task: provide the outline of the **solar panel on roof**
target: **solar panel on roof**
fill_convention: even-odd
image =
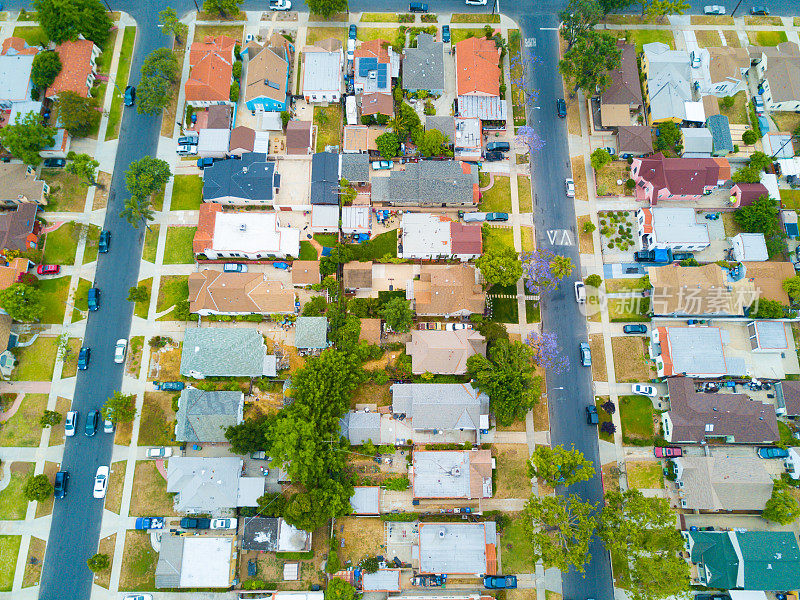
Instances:
[[[370,71],[376,70],[378,66],[377,58],[371,57],[360,58],[359,65],[359,76],[366,77]]]

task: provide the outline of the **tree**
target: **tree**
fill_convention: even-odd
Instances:
[[[135,395],[124,395],[119,391],[115,391],[112,396],[107,399],[101,410],[104,419],[112,421],[114,423],[123,423],[132,422],[136,415]]]
[[[91,557],[87,560],[87,564],[91,571],[97,573],[95,572],[103,571],[109,568],[111,564],[110,557],[106,554],[97,553]]]
[[[669,15],[681,15],[692,6],[687,1],[683,0],[649,0],[649,4],[646,9],[647,16],[659,17]],[[641,0],[643,5],[648,1],[646,0]]]
[[[779,209],[777,201],[772,199],[765,195],[761,197],[750,205],[739,208],[734,213],[734,220],[745,232],[754,233],[762,233],[767,237],[775,235],[779,233],[781,228],[779,221]]]
[[[595,171],[599,171],[603,167],[611,162],[612,160],[611,156],[608,151],[604,148],[598,148],[592,152],[591,157],[591,166]]]
[[[391,159],[397,156],[399,151],[399,141],[397,135],[391,132],[385,132],[375,138],[376,147],[381,155],[384,159]]]
[[[39,502],[43,502],[52,496],[53,492],[53,487],[46,474],[40,474],[28,478],[23,489],[23,493],[26,499],[31,502],[35,501]]]
[[[533,353],[530,348],[518,341],[509,342],[507,338],[498,340],[491,345],[488,351],[488,358],[480,354],[472,355],[467,361],[467,372],[480,390],[489,396],[492,410],[499,424],[506,426],[523,417],[538,401],[541,393],[541,378],[534,377]]]
[[[180,79],[180,67],[175,53],[166,48],[158,48],[145,57],[141,70],[141,77],[137,92],[137,110],[138,114],[154,115],[163,110],[168,105],[173,93],[172,86]]]
[[[567,487],[581,481],[586,481],[592,478],[595,472],[592,462],[584,458],[583,453],[576,449],[566,449],[562,446],[537,446],[528,462],[528,473],[531,478],[535,477],[543,481],[550,487],[561,485]]]
[[[62,64],[58,53],[54,51],[44,51],[35,55],[31,69],[31,81],[35,87],[43,91],[50,87],[55,79],[62,69]]]
[[[785,308],[779,301],[770,299],[760,298],[750,306],[749,317],[756,319],[777,319],[785,317]]]
[[[319,316],[323,314],[327,308],[327,299],[323,296],[313,296],[303,307],[302,312],[302,316]]]
[[[307,4],[311,13],[322,16],[326,18],[338,12],[345,12],[348,8],[347,0],[307,0]]]
[[[558,374],[566,371],[569,366],[569,360],[560,350],[558,346],[556,333],[552,332],[544,332],[540,334],[533,330],[526,339],[526,344],[533,349],[533,358],[534,362],[543,368],[554,373]]]
[[[558,289],[561,279],[570,273],[574,269],[570,258],[557,255],[552,252],[537,249],[522,255],[523,265],[523,276],[526,280],[526,287],[532,294],[542,294],[548,291],[554,291]]]
[[[553,275],[559,279],[562,279],[570,275],[573,269],[573,265],[571,259],[568,257],[560,255],[554,255],[551,260],[551,265],[550,265]]]
[[[332,479],[319,483],[320,487],[313,488],[309,491],[295,494],[290,498],[284,510],[283,517],[286,522],[298,528],[308,531],[312,531],[327,524],[331,516],[340,516],[349,513],[351,509],[349,499],[353,492],[353,487]]]
[[[337,538],[334,535],[330,540],[330,546],[325,566],[325,572],[329,574],[333,574],[337,572],[341,569],[341,561],[338,552]]]
[[[168,7],[159,12],[159,23],[164,34],[172,34],[175,38],[177,44],[182,45],[183,41],[186,37],[188,32],[188,26],[180,21],[177,16],[175,9],[171,7]]]
[[[62,418],[62,414],[56,411],[45,410],[43,414],[40,419],[40,425],[43,427],[49,427],[54,426],[60,423]]]
[[[328,583],[325,593],[325,600],[352,600],[355,598],[356,590],[352,585],[339,578],[332,578]],[[312,3],[318,1],[320,0],[313,0]]]
[[[662,151],[669,151],[677,153],[680,151],[682,136],[680,129],[675,123],[668,121],[658,125],[658,135],[656,139],[656,149]]]
[[[602,432],[607,434],[612,435],[616,432],[616,427],[612,421],[602,421],[600,428]]]
[[[566,8],[558,14],[562,24],[562,34],[568,45],[568,49],[571,48],[578,38],[593,30],[600,20],[602,7],[594,0],[570,0]]]
[[[379,314],[393,331],[400,333],[409,331],[413,318],[413,312],[410,307],[410,303],[403,298],[395,297],[390,300],[380,309]]]
[[[142,197],[133,196],[125,200],[123,209],[120,213],[120,217],[125,218],[134,228],[138,228],[141,222],[146,222],[154,219],[154,212],[152,209],[149,197],[144,198]]]
[[[766,503],[765,508],[762,513],[762,518],[784,525],[788,525],[797,519],[800,514],[800,505],[789,490],[789,486],[779,479],[775,481],[771,498]]]
[[[94,98],[85,98],[70,90],[60,92],[55,102],[58,111],[60,124],[72,135],[76,137],[85,137],[95,130],[101,116]]]
[[[596,229],[596,226],[591,221],[587,221],[583,223],[582,229],[583,233],[589,234],[593,233]]]
[[[379,568],[379,562],[377,557],[365,557],[358,563],[363,572],[368,574],[377,572]]]
[[[429,129],[423,133],[418,144],[418,149],[423,156],[441,156],[445,154],[445,147],[449,142],[448,138],[437,129]]]
[[[105,44],[113,24],[105,6],[98,0],[34,0],[33,5],[37,13],[40,25],[50,40],[58,44],[68,40],[76,40],[80,34],[91,40],[101,47]]]
[[[146,198],[158,191],[164,186],[172,174],[167,162],[150,156],[145,156],[140,159],[131,163],[129,168],[125,175],[126,189],[134,196]]]
[[[774,161],[772,157],[760,151],[752,153],[748,165],[758,170],[759,172],[764,171],[770,166],[772,165]]]
[[[150,292],[147,286],[143,285],[138,286],[129,288],[129,293],[127,299],[130,302],[145,302],[149,301],[150,297]]]
[[[782,284],[783,288],[792,299],[800,300],[800,275],[795,275],[795,276],[784,280]]]
[[[99,162],[91,157],[90,155],[81,153],[75,156],[66,166],[66,171],[67,171],[76,175],[85,177],[90,185],[96,185],[96,170],[99,166]]]
[[[756,143],[758,139],[758,136],[755,131],[749,129],[744,131],[742,135],[742,142],[746,145],[752,145]]]
[[[532,496],[526,503],[523,522],[526,529],[530,527],[529,537],[532,545],[534,558],[565,572],[573,568],[582,573],[589,558],[589,544],[597,526],[594,504],[582,501],[576,494],[567,496],[546,496],[542,497]]]
[[[229,13],[234,14],[238,14],[240,5],[242,4],[243,0],[205,0],[203,7],[206,12],[210,12],[214,11],[223,16],[227,16]]]
[[[10,315],[13,320],[25,323],[37,321],[42,317],[45,309],[41,299],[41,292],[37,289],[21,283],[15,283],[4,290],[0,290],[0,306]]]
[[[423,130],[420,118],[416,111],[412,106],[405,102],[401,102],[398,109],[395,114],[394,118],[390,121],[390,125],[400,141],[405,141],[410,135],[414,140],[418,139],[420,134]]]
[[[637,1],[635,0],[597,0],[604,17],[613,12],[621,11]]]
[[[582,89],[589,97],[605,90],[611,83],[610,71],[618,68],[620,64],[621,51],[616,44],[616,38],[611,35],[592,30],[579,36],[572,47],[564,53],[564,57],[559,63],[559,70],[563,76],[574,84],[574,90]]]
[[[596,274],[591,274],[585,278],[585,285],[589,287],[599,288],[602,283],[602,280],[600,276]]]
[[[41,149],[51,146],[54,142],[56,131],[41,124],[41,119],[37,113],[30,111],[24,116],[17,114],[14,124],[3,127],[0,131],[0,143],[15,157],[32,166],[38,166],[42,160],[39,154]]]
[[[516,252],[508,246],[504,246],[499,249],[492,248],[478,258],[476,265],[480,270],[483,277],[490,286],[494,285],[509,286],[516,284],[522,275],[522,265]]]
[[[273,420],[265,417],[257,419],[247,419],[236,425],[227,427],[224,434],[226,439],[231,445],[231,452],[238,454],[244,455],[259,451],[266,451],[269,447],[269,427]]]
[[[238,102],[239,97],[240,93],[239,83],[235,81],[230,85],[229,93],[229,97],[230,101],[234,103]]]

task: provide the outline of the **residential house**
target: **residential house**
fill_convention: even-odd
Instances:
[[[385,40],[379,38],[364,42],[354,51],[353,79],[354,87],[356,94],[362,94],[361,105],[363,115],[376,114],[393,115],[392,80],[399,76],[400,64],[400,57],[391,47],[390,43]]]
[[[713,140],[711,131],[706,128],[681,128],[682,146],[682,150],[681,157],[686,159],[689,158],[708,158],[712,156],[713,150]]]
[[[28,202],[18,205],[16,209],[10,212],[0,213],[0,248],[21,251],[38,248],[41,229],[41,223],[35,218],[39,209],[37,204]]]
[[[277,172],[275,161],[268,159],[266,153],[246,152],[241,154],[241,158],[218,161],[203,170],[203,199],[206,203],[211,202],[220,204],[246,206],[251,205],[271,206],[280,187],[280,176]]]
[[[764,233],[740,233],[730,239],[733,253],[734,260],[741,262],[745,261],[754,262],[762,262],[769,259],[769,253],[767,249]]]
[[[617,129],[617,144],[620,155],[630,155],[634,157],[639,157],[653,153],[652,131],[650,127],[642,126],[619,126]]]
[[[465,442],[480,443],[482,434],[489,431],[489,397],[470,384],[397,383],[390,386],[392,398],[392,414],[405,414],[405,425],[411,429],[415,443],[461,443]]]
[[[727,159],[721,158],[667,158],[660,152],[646,158],[633,158],[630,177],[636,182],[635,194],[636,200],[648,200],[652,206],[661,201],[697,201],[730,179],[731,169]]]
[[[444,91],[444,42],[436,41],[435,36],[424,32],[417,35],[417,48],[404,48],[402,64],[402,84],[404,89],[411,93],[419,91],[425,91],[432,95],[442,95]]]
[[[0,313],[0,376],[5,380],[9,380],[13,371],[17,364],[17,360],[15,356],[10,350],[17,345],[18,335],[11,331],[12,319],[8,314]]]
[[[775,591],[796,589],[800,584],[800,549],[793,531],[750,531],[736,529],[729,531],[682,531],[692,568],[692,584],[723,590],[748,590],[751,594],[756,590]]]
[[[417,450],[413,453],[412,472],[413,470],[412,493],[414,498],[479,499],[493,497],[492,479],[493,461],[490,450],[425,451]]]
[[[363,573],[361,579],[361,589],[363,593],[382,593],[384,594],[400,592],[402,590],[401,579],[401,569],[380,569],[373,573]]]
[[[670,443],[693,444],[707,443],[711,441],[726,444],[768,444],[780,439],[775,409],[773,405],[753,400],[745,394],[721,393],[711,394],[696,390],[694,379],[687,377],[671,377],[667,380],[670,409],[661,415],[664,434],[664,438]],[[698,352],[697,359],[703,360]]]
[[[231,106],[228,104],[212,104],[203,111],[195,111],[194,115],[198,117],[194,128],[199,131],[206,129],[230,129],[232,116],[231,113]]]
[[[406,296],[413,298],[417,315],[422,316],[466,316],[470,314],[482,314],[485,307],[486,295],[478,281],[479,273],[474,267],[467,265],[422,265],[419,279],[409,280],[406,285]]]
[[[312,538],[312,533],[296,528],[280,518],[255,516],[257,517],[245,517],[241,536],[242,550],[247,552],[251,551],[262,552],[307,552],[311,550]]]
[[[377,93],[364,93],[361,97],[361,114],[365,116],[372,115],[381,115],[394,116],[394,102],[391,94]]]
[[[470,37],[455,44],[456,64],[457,116],[468,118],[477,118],[483,121],[506,121],[506,100],[501,98],[499,93],[500,71],[500,51],[494,40],[481,37]]]
[[[91,89],[97,76],[96,61],[102,51],[93,41],[85,39],[79,39],[72,41],[66,41],[56,47],[55,51],[60,59],[62,68],[44,95],[52,99],[65,91],[71,91],[84,98],[91,96]]]
[[[296,260],[292,262],[291,269],[293,286],[298,287],[304,287],[320,283],[320,270],[318,261],[312,261]]]
[[[26,103],[31,101],[32,84],[30,78],[34,55],[38,52],[38,48],[23,48],[17,52],[17,45],[8,45],[4,42],[2,55],[0,55],[0,109],[8,110],[18,103]],[[8,121],[13,123],[13,119]]]
[[[211,128],[204,128],[199,130],[196,148],[198,156],[202,158],[227,158],[230,145],[231,130],[226,128],[213,129]]]
[[[228,155],[239,157],[246,153],[256,153],[265,155],[269,153],[269,131],[257,131],[245,126],[237,126],[230,132],[229,141]],[[213,166],[206,168],[213,168]]]
[[[268,355],[263,336],[256,329],[236,329],[209,327],[186,328],[181,360],[180,372],[183,376],[198,379],[209,377],[245,377],[256,378],[268,375],[271,370],[268,365],[272,361]]]
[[[250,42],[247,47],[247,56],[246,79],[244,86],[244,102],[249,110],[257,112],[278,112],[287,110],[288,104],[287,99],[290,94],[289,87],[289,79],[294,48],[290,41],[280,34],[274,33],[267,45],[261,46],[255,42]]]
[[[326,317],[313,317],[299,316],[295,322],[295,347],[302,350],[321,350],[328,347],[327,334],[328,326]]]
[[[314,149],[312,121],[292,120],[288,122],[286,129],[286,153],[289,155],[305,155],[312,154]]]
[[[318,152],[312,156],[311,179],[311,189],[310,193],[312,206],[319,205],[339,205],[339,155],[331,152]]]
[[[263,476],[257,477],[242,477],[243,463],[241,457],[195,457],[173,456],[167,463],[167,493],[175,493],[174,500],[175,510],[184,513],[209,513],[215,515],[224,510],[236,509],[238,507],[257,506],[257,499],[264,494],[265,481]]]
[[[724,115],[712,115],[707,117],[706,124],[707,129],[711,132],[712,140],[712,156],[725,156],[734,151],[734,146],[728,117]]]
[[[19,163],[10,163],[0,162],[0,205],[8,207],[16,206],[33,205],[33,209],[24,210],[26,220],[35,216],[38,206],[44,206],[48,204],[46,196],[51,192],[49,186],[45,181],[37,179],[35,168]]]
[[[437,130],[447,138],[449,147],[453,149],[455,160],[472,161],[482,160],[483,138],[481,121],[476,118],[467,118],[447,116],[426,116],[425,121],[425,130]]]
[[[177,535],[165,532],[160,537],[159,556],[155,571],[155,585],[156,589],[193,588],[230,588],[234,583],[233,575],[235,571],[232,567],[235,555],[234,537],[209,535],[195,536]]]
[[[189,59],[191,69],[184,88],[186,101],[190,106],[201,107],[222,104],[232,104],[230,98],[230,88],[233,80],[232,73],[236,40],[230,36],[221,35],[216,37],[208,36],[202,41],[194,41],[190,48]]]
[[[694,209],[689,207],[654,207],[638,209],[635,214],[639,239],[644,250],[665,249],[686,252],[699,252],[711,245],[707,221],[703,218],[699,219]]]
[[[750,58],[747,49],[730,46],[708,47],[709,62],[701,67],[708,72],[707,78],[703,77],[703,82],[709,82],[709,85],[702,85],[699,91],[703,95],[709,94],[718,97],[732,96],[746,88],[745,75],[750,66]]]
[[[454,221],[447,217],[436,214],[405,212],[402,216],[402,231],[398,256],[407,259],[430,260],[445,258],[455,258],[464,262],[479,257],[483,251],[480,225],[469,225]]]
[[[773,479],[764,466],[764,460],[754,456],[747,457],[735,456],[683,456],[672,459],[680,501],[681,508],[703,512],[736,511],[761,512],[772,495]]]
[[[785,380],[774,383],[777,407],[776,411],[778,415],[794,418],[800,417],[800,381],[790,380]]]
[[[191,443],[226,443],[225,432],[226,428],[238,425],[243,421],[244,395],[241,391],[207,391],[190,387],[181,390],[176,417],[175,436],[176,441]]]
[[[730,204],[736,207],[743,207],[751,204],[763,196],[768,197],[769,193],[768,189],[761,183],[736,183],[731,189]]]
[[[341,41],[332,37],[317,43],[313,46],[306,46],[302,53],[302,94],[307,102],[339,102],[342,86],[343,55]]]
[[[378,486],[355,486],[353,494],[350,499],[351,513],[358,516],[376,516],[380,514],[380,506],[381,488]]]
[[[224,213],[221,206],[217,204],[201,204],[197,231],[194,237],[193,246],[195,254],[202,254],[211,260],[227,258],[256,260],[261,259],[295,257],[299,255],[299,243],[300,231],[290,227],[281,227],[278,222],[279,213],[273,212],[264,213],[248,212]]]
[[[343,286],[345,291],[368,290],[372,288],[372,262],[360,262],[352,261],[343,265]]]
[[[43,148],[39,151],[39,155],[43,158],[65,158],[69,155],[72,137],[67,130],[62,127],[58,127],[55,132],[53,143],[48,146]]]
[[[267,273],[250,272],[246,273],[227,272],[206,269],[190,274],[188,279],[190,312],[203,315],[295,314],[295,294],[292,288],[279,281],[269,280]]]
[[[780,43],[776,46],[760,47],[752,46],[748,48],[751,64],[755,69],[766,111],[795,111],[800,110],[800,49],[796,43],[787,41]]]
[[[399,206],[460,207],[473,207],[479,203],[480,195],[477,167],[466,162],[445,160],[439,161],[431,160],[405,164],[405,170],[392,170],[387,177],[372,178],[372,198],[373,202]]]
[[[381,434],[381,414],[373,411],[359,410],[360,411],[350,410],[340,420],[340,435],[348,439],[351,445],[358,446],[370,441],[376,444],[382,443]]]
[[[476,523],[420,523],[418,527],[419,559],[419,572],[423,574],[445,574],[473,576],[493,575],[497,574],[497,555],[496,551],[497,539],[495,523],[491,521]]]
[[[369,156],[364,153],[350,153],[340,155],[340,177],[346,180],[352,184],[364,186],[370,182],[370,165]]]
[[[618,41],[617,45],[621,52],[620,63],[619,67],[609,72],[611,81],[602,94],[600,100],[600,114],[601,122],[604,127],[631,127],[631,113],[640,111],[643,103],[636,53],[634,45]]]
[[[644,84],[645,98],[649,123],[656,125],[667,120],[679,123],[687,119],[687,103],[693,103],[690,60],[688,52],[684,50],[671,50],[668,45],[660,42],[643,44],[642,73],[646,79]]]
[[[33,262],[26,258],[19,257],[11,260],[5,265],[0,266],[0,290],[6,289],[14,283],[21,281],[23,277],[33,265]],[[2,335],[0,335],[0,342],[2,342]]]
[[[345,125],[343,129],[343,137],[342,152],[346,154],[363,154],[368,157],[370,153],[377,153],[377,148],[376,139],[384,132],[383,129],[361,125]]]
[[[419,375],[426,373],[456,375],[464,375],[467,371],[467,359],[475,354],[486,355],[486,341],[480,333],[472,329],[461,329],[452,331],[426,330],[415,330],[411,332],[411,341],[406,342],[406,354],[412,357],[412,374]]]

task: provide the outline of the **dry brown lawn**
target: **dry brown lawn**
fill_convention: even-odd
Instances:
[[[129,374],[137,378],[138,378],[140,374],[142,357],[144,349],[144,336],[134,336],[130,338],[127,359],[126,369]]]
[[[588,192],[584,159],[583,155],[571,157],[572,177],[575,184],[575,200],[581,200],[588,201]]]
[[[166,481],[156,468],[156,461],[137,461],[135,469],[133,488],[137,491],[132,495],[129,513],[133,515],[147,515],[151,514],[167,516],[176,516],[172,495],[166,492]]]
[[[114,443],[119,445],[128,446],[130,445],[132,437],[133,423],[128,421],[127,423],[118,423],[116,429]]]
[[[363,558],[385,554],[385,546],[384,521],[374,518],[342,517],[336,519],[334,525],[334,531],[339,541],[339,558],[343,565],[349,560],[356,564]],[[344,540],[344,547],[341,547],[341,540]]]
[[[733,17],[728,16],[708,15],[691,15],[691,25],[733,25],[734,21]],[[716,44],[719,45],[719,40]]]
[[[254,559],[258,565],[256,579],[264,581],[271,581],[280,582],[278,585],[280,590],[294,591],[308,589],[308,585],[323,585],[326,579],[320,568],[329,549],[328,541],[329,537],[329,527],[322,527],[313,532],[312,539],[312,549],[314,558],[306,560],[289,560],[278,558],[274,553],[244,552],[240,554],[239,572],[243,574],[247,572],[247,564],[250,559]],[[300,579],[296,581],[283,581],[283,567],[288,562],[297,562],[300,566]],[[245,577],[245,581],[251,578]]]
[[[604,342],[602,334],[594,334],[589,336],[589,341],[591,349],[592,363],[592,376],[594,381],[608,381]]]
[[[109,590],[110,583],[110,579],[113,566],[114,553],[116,534],[113,534],[99,540],[98,553],[108,555],[111,562],[108,568],[94,575],[94,583],[95,583]]]
[[[546,397],[542,397],[535,405],[533,409],[533,413],[534,431],[549,431],[549,410]]]
[[[95,189],[95,195],[93,199],[93,203],[92,210],[98,210],[106,208],[110,188],[111,178],[110,174],[99,170],[97,177],[96,176],[97,185]]]
[[[175,394],[171,392],[145,392],[141,415],[138,445],[143,446],[149,445],[153,446],[177,444],[174,440],[175,413],[172,402]]]
[[[630,172],[630,167],[626,161],[614,161],[604,166],[599,172],[595,172],[597,196],[603,196],[616,195],[618,196],[629,195],[624,186],[624,182],[629,178]],[[617,185],[617,181],[622,181],[621,185]]]
[[[146,590],[155,590],[155,570],[158,559],[158,554],[151,546],[149,533],[142,531],[128,530],[126,533],[119,586],[121,591]],[[145,513],[132,513],[136,515]]]
[[[112,463],[108,489],[105,504],[105,508],[115,513],[119,514],[121,506],[127,461],[119,461]]]
[[[515,432],[526,431],[526,420],[524,418],[514,422],[508,426],[504,426],[498,425],[496,428],[497,431],[502,431]]]
[[[604,492],[606,493],[610,491],[619,491],[620,487],[619,478],[619,470],[615,461],[602,466],[602,479]]]
[[[376,404],[379,406],[390,406],[392,403],[392,398],[389,390],[390,384],[379,385],[371,383],[367,383],[359,386],[353,395],[351,401],[351,407],[354,408],[356,404]]]
[[[717,30],[697,30],[695,33],[698,44],[701,48],[715,47],[719,47],[721,44],[720,36]]]
[[[171,350],[154,352],[150,353],[150,370],[148,374],[148,380],[154,380],[169,381],[182,379],[180,374],[181,352],[182,343],[179,346]],[[155,368],[156,363],[160,367],[157,372]]]
[[[60,423],[50,428],[49,446],[53,446],[63,444],[65,439],[64,430],[64,421],[71,405],[71,401],[62,397],[57,397],[57,401],[55,411],[59,412],[62,416]]]
[[[577,217],[577,222],[579,237],[579,249],[580,253],[590,254],[594,254],[593,237],[593,233],[585,233],[583,229],[585,223],[591,222],[591,217],[588,215],[584,215]]]
[[[46,516],[51,514],[52,512],[54,500],[52,494],[45,502],[37,502],[36,507],[35,518]],[[54,483],[55,475],[59,471],[59,467],[57,463],[46,461],[44,467],[43,472],[48,478],[52,485],[53,481]]]
[[[638,337],[612,337],[612,348],[616,378],[618,382],[641,382],[650,380],[655,374],[648,355],[646,338]]]
[[[568,132],[569,134],[578,136],[582,135],[580,111],[579,108],[579,100],[577,95],[575,99],[566,98],[567,106],[567,116]]]
[[[46,545],[46,541],[35,537],[31,537],[27,558],[25,565],[22,586],[24,588],[38,585],[40,579],[43,561],[45,556]],[[34,558],[36,564],[31,564]]]
[[[76,376],[77,372],[77,364],[78,356],[81,346],[81,338],[69,338],[68,343],[68,353],[63,362],[61,377],[62,379]]]
[[[526,444],[493,444],[493,452],[497,463],[496,488],[493,495],[494,498],[527,498],[531,491],[531,483],[527,472],[528,448]]]

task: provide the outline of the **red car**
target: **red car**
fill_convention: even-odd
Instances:
[[[655,457],[661,458],[682,457],[682,449],[679,447],[654,447],[654,453]]]
[[[37,273],[40,275],[54,275],[60,272],[60,265],[43,265],[45,264],[37,266]]]

